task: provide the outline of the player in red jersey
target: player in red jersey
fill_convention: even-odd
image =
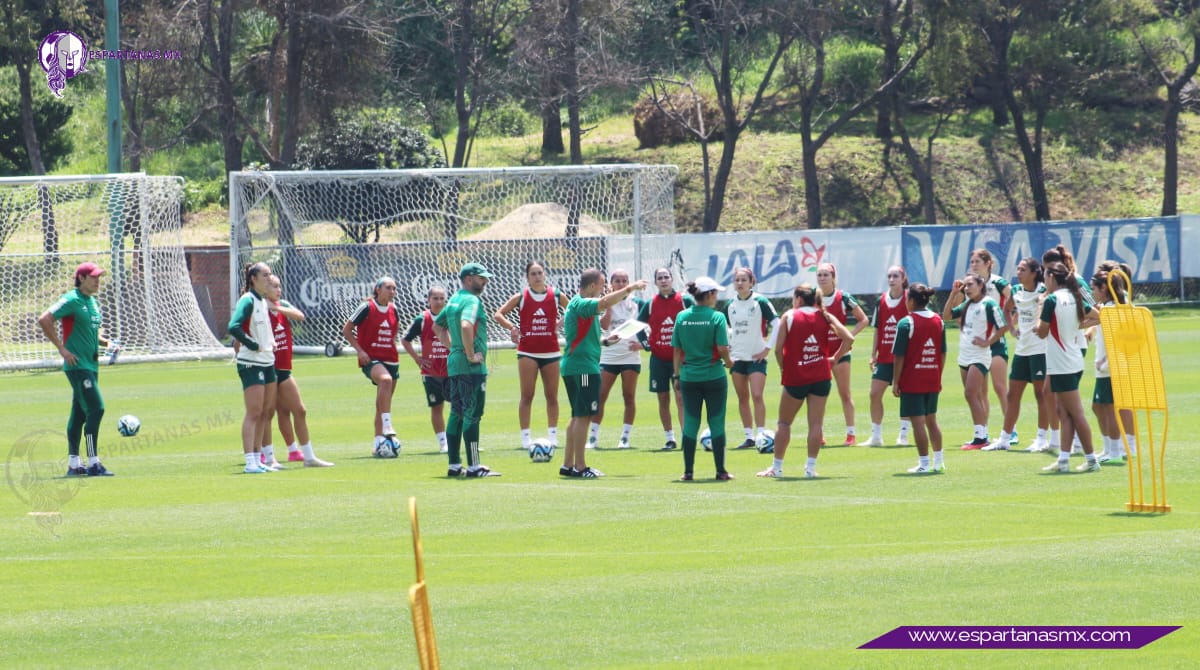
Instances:
[[[817,270],[818,285],[824,297],[824,309],[845,325],[851,315],[857,321],[850,334],[857,336],[868,324],[867,316],[857,301],[852,295],[837,288],[837,272],[834,263],[819,263]],[[855,408],[850,388],[851,370],[849,350],[833,362],[833,375],[842,405],[846,429],[845,446],[851,446],[856,443],[855,426]],[[831,331],[826,346],[827,352],[830,356],[837,351],[840,345],[838,337]]]
[[[928,307],[930,298],[935,294],[933,289],[919,283],[907,288],[907,305],[909,312],[898,324],[893,348],[895,377],[893,383],[893,394],[900,398],[901,414],[910,419],[919,457],[918,465],[907,472],[915,474],[938,473],[944,472],[942,433],[936,419],[937,408],[946,353],[945,333],[942,318]],[[930,447],[934,454],[930,462]]]
[[[790,441],[792,420],[807,400],[808,427],[805,478],[817,478],[815,467],[821,446],[824,414],[832,383],[834,362],[841,359],[852,347],[854,336],[837,318],[826,309],[820,289],[803,283],[794,290],[794,307],[781,318],[775,347],[775,356],[781,371],[782,394],[780,398],[772,467],[758,473],[759,477],[782,478],[783,461]],[[826,344],[831,332],[841,344],[835,351],[829,352]]]
[[[673,275],[667,267],[655,269],[655,284],[659,292],[650,299],[643,302],[638,314],[638,320],[650,326],[645,346],[651,352],[649,370],[649,390],[657,395],[660,420],[664,430],[665,442],[663,450],[672,450],[677,448],[671,411],[671,396],[674,395],[676,412],[682,429],[683,420],[682,397],[678,388],[672,381],[674,374],[674,351],[671,342],[676,317],[683,309],[693,306],[694,302],[690,296],[676,291],[673,286]]]
[[[305,318],[304,313],[282,298],[281,281],[273,273],[269,278],[264,297],[268,304],[268,312],[275,343],[275,364],[277,383],[274,407],[268,409],[268,416],[262,437],[262,463],[274,469],[283,469],[274,456],[270,415],[273,409],[278,421],[280,433],[288,447],[288,461],[303,461],[305,467],[329,467],[334,465],[315,456],[311,442],[306,418],[307,411],[300,394],[300,390],[292,371],[293,343],[291,321],[302,322]]]
[[[448,300],[447,289],[441,286],[432,286],[427,293],[427,309],[417,316],[401,340],[401,344],[420,369],[425,395],[431,414],[431,422],[441,453],[447,453],[448,447],[444,409],[448,393],[446,385],[448,375],[447,368],[448,348],[437,336],[433,326],[435,317],[442,311]],[[419,353],[415,350],[413,343],[416,339],[420,341],[421,349]]]
[[[517,346],[517,362],[521,392],[518,409],[522,448],[528,451],[532,440],[530,428],[533,398],[540,375],[546,404],[548,438],[552,444],[557,444],[557,430],[559,410],[558,395],[561,353],[558,340],[558,311],[566,307],[569,299],[548,284],[544,265],[534,261],[527,264],[525,271],[528,287],[510,298],[493,316],[498,324],[510,332],[511,339]],[[514,311],[518,312],[518,325],[507,318]]]
[[[377,387],[374,422],[375,449],[387,438],[395,440],[396,435],[391,418],[391,404],[398,372],[398,350],[395,343],[399,336],[398,319],[394,301],[397,290],[396,280],[385,275],[376,281],[372,296],[360,305],[343,327],[342,335],[356,351],[358,363],[363,374]]]
[[[874,328],[874,339],[871,357],[872,379],[870,390],[871,436],[865,446],[883,447],[882,426],[884,412],[883,397],[887,388],[894,381],[894,362],[892,350],[895,338],[897,324],[908,314],[906,291],[909,285],[906,270],[897,264],[887,269],[888,291],[881,295],[878,306],[872,316],[871,323]],[[907,445],[910,421],[901,414],[900,431],[895,443],[899,445]]]

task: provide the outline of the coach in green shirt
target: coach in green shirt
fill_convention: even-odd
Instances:
[[[449,349],[447,364],[447,390],[451,408],[447,429],[449,467],[447,476],[488,477],[500,475],[479,463],[479,425],[484,410],[486,389],[487,313],[479,298],[492,274],[480,263],[466,263],[460,270],[461,289],[455,294],[434,320],[434,330]],[[464,470],[461,463],[461,445],[466,439],[468,467]]]
[[[67,476],[109,476],[113,475],[100,462],[97,449],[98,431],[105,409],[98,385],[98,365],[99,347],[115,345],[101,334],[101,312],[96,296],[99,292],[100,277],[106,272],[93,263],[85,262],[76,267],[74,278],[75,288],[61,296],[59,300],[39,317],[38,324],[48,340],[57,348],[64,361],[63,369],[71,385],[73,393],[71,413],[67,425],[69,461]],[[81,438],[86,439],[88,466],[84,468],[79,453]],[[57,321],[63,322],[61,339],[57,327]]]
[[[569,301],[563,318],[565,345],[560,369],[571,407],[571,418],[567,426],[566,449],[560,475],[568,477],[592,478],[601,477],[603,473],[586,465],[585,452],[588,428],[592,417],[599,413],[601,331],[598,316],[633,292],[645,288],[647,284],[643,279],[598,298],[604,287],[604,276],[598,269],[590,268],[581,273],[579,293]]]
[[[676,319],[671,342],[674,352],[675,381],[679,384],[683,405],[683,451],[685,470],[681,480],[690,482],[693,478],[693,466],[702,410],[706,408],[716,472],[716,480],[729,480],[734,477],[725,470],[725,409],[727,397],[726,369],[734,366],[729,351],[727,322],[725,316],[714,309],[718,294],[725,289],[709,277],[703,276],[688,284],[687,289],[695,301],[694,306],[680,312]]]

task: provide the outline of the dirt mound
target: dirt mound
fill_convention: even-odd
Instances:
[[[695,101],[689,92],[679,91],[670,94],[661,101],[661,110],[651,97],[642,98],[634,107],[634,131],[639,143],[639,148],[649,148],[680,143],[697,141],[696,136],[675,118],[663,111],[664,109],[688,119],[687,124],[694,128],[700,128],[696,118],[696,108]],[[704,115],[705,129],[711,133],[710,137],[711,141],[720,141],[723,134],[721,130],[722,117],[715,104],[702,97],[701,108]]]
[[[501,219],[482,230],[466,238],[470,240],[499,240],[564,237],[569,213],[565,207],[557,203],[533,203],[520,206]],[[586,215],[581,215],[578,233],[579,237],[607,236],[612,234],[611,227]]]

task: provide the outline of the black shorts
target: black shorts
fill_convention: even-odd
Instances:
[[[541,357],[533,356],[528,354],[518,353],[517,355],[517,359],[529,359],[537,362],[539,370],[548,365],[559,363],[561,356],[557,355],[550,357]]]
[[[602,373],[606,373],[615,376],[620,376],[625,372],[631,371],[640,374],[641,370],[641,363],[637,364],[602,364],[600,365]]]
[[[375,385],[375,381],[372,376],[372,370],[377,365],[381,365],[385,368],[392,379],[395,380],[399,377],[399,368],[398,363],[385,362],[376,360],[372,360],[366,365],[361,367],[363,374]]]
[[[571,417],[590,417],[596,415],[599,411],[600,381],[600,374],[582,374],[580,375],[566,375],[562,378],[571,407]]]
[[[884,382],[889,385],[893,383],[894,377],[894,363],[876,363],[875,369],[871,375],[872,380],[876,380]]]
[[[900,402],[899,415],[906,418],[933,415],[937,413],[939,392],[910,394],[901,392],[900,397]]]
[[[1078,372],[1058,374],[1053,374],[1049,375],[1050,383],[1050,390],[1055,393],[1078,391],[1080,381],[1082,377],[1082,371]]]
[[[666,361],[651,355],[649,367],[649,391],[656,393],[665,393],[673,391],[672,378],[674,375],[674,364],[670,361]]]
[[[448,397],[447,382],[448,378],[444,377],[427,376],[422,376],[422,380],[428,407],[435,407],[443,404]]]
[[[798,386],[783,386],[784,390],[793,398],[799,400],[804,400],[810,395],[822,397],[828,397],[832,387],[832,380],[824,380],[824,381]]]
[[[756,373],[765,375],[767,370],[767,359],[757,361],[747,361],[743,360],[735,361],[731,369],[731,374],[751,375]]]
[[[1015,355],[1012,361],[1009,377],[1009,381],[1023,381],[1031,383],[1043,381],[1046,377],[1045,366],[1045,354],[1034,354],[1032,355]]]

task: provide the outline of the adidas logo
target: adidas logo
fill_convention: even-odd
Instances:
[[[890,315],[886,323],[889,324],[893,324],[897,321],[894,315]]]
[[[931,347],[935,346],[933,341],[930,337],[924,344],[923,346],[927,347]]]
[[[281,323],[277,325],[275,329],[275,332],[280,332],[285,330],[282,324]]]
[[[544,310],[540,307],[532,314],[535,316],[544,316],[545,314]]]
[[[674,322],[673,318],[668,316],[663,322],[663,325],[672,325],[675,323]]]
[[[810,334],[808,338],[805,341],[806,344],[814,344],[819,342],[815,336],[815,335]]]

